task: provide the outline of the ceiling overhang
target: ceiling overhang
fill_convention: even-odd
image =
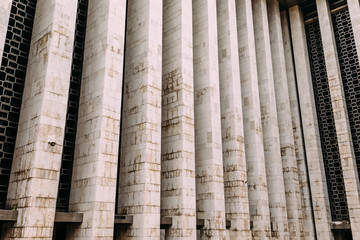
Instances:
[[[278,0],[282,8],[289,8],[296,5],[301,3],[305,1],[306,0]]]

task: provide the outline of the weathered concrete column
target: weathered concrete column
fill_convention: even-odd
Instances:
[[[73,47],[77,1],[67,0],[39,0],[37,3],[29,59],[21,110],[9,188],[7,206],[18,208],[18,221],[7,231],[5,239],[52,239],[53,223],[55,215],[55,209],[63,139],[70,78],[72,51]],[[55,141],[55,146],[48,144]]]
[[[291,113],[289,93],[287,78],[284,47],[281,24],[281,18],[278,0],[267,0],[267,4],[269,24],[271,51],[275,89],[277,112],[279,130],[282,166],[283,170],[285,191],[288,222],[290,238],[293,239],[300,239],[302,230],[302,212],[300,191],[298,175],[298,168],[295,153],[294,135],[293,134]]]
[[[357,51],[357,55],[360,56],[360,4],[359,0],[347,0],[349,10],[351,19],[354,37]]]
[[[268,194],[263,146],[263,137],[261,121],[261,116],[259,94],[258,80],[256,60],[254,30],[251,0],[236,0],[237,21],[240,65],[241,91],[243,110],[246,160],[247,170],[250,217],[252,224],[252,233],[253,239],[266,239],[270,237],[270,218]]]
[[[226,235],[225,228],[225,205],[224,194],[223,171],[222,145],[220,111],[220,98],[219,79],[217,29],[216,5],[216,1],[211,1],[195,0],[193,3],[193,20],[194,62],[195,127],[196,180],[197,218],[205,220],[205,225],[200,234],[200,239],[225,239]]]
[[[277,116],[276,98],[275,95],[273,69],[270,42],[269,29],[267,11],[266,0],[253,0],[252,3],[254,22],[256,56],[261,112],[263,134],[264,150],[269,200],[272,237],[283,239],[289,237],[288,228],[285,191],[283,173],[282,162],[280,148],[280,140]]]
[[[10,14],[11,7],[12,3],[12,0],[1,0],[0,3],[0,57],[4,56],[3,55],[3,51],[8,25]]]
[[[318,13],[323,46],[327,75],[328,75],[329,87],[334,118],[341,162],[341,166],[343,171],[344,180],[347,202],[350,218],[352,235],[354,239],[360,239],[360,192],[359,179],[357,170],[356,159],[352,142],[351,131],[348,117],[346,104],[342,81],[341,73],[337,55],[336,44],[334,35],[330,10],[328,1],[324,0],[317,0],[316,3]]]
[[[308,162],[308,170],[309,172],[314,211],[316,231],[318,239],[332,239],[333,237],[330,226],[331,222],[331,218],[328,195],[320,140],[315,103],[310,67],[304,23],[301,10],[299,6],[295,6],[289,9],[290,21],[293,46],[295,60],[296,74],[298,86],[302,121],[306,153],[306,158]]]
[[[123,64],[126,0],[89,0],[85,45],[82,82],[80,97],[77,133],[69,210],[84,213],[83,224],[71,226],[67,234],[69,239],[112,239],[114,223],[114,217],[118,152],[118,144],[119,138]]]
[[[172,217],[172,226],[166,230],[166,239],[187,239],[191,240],[196,238],[196,212],[195,169],[194,109],[193,70],[192,7],[191,0],[164,0],[163,25],[162,98],[162,114],[161,171],[161,216],[166,217]]]
[[[162,0],[134,0],[128,2],[127,26],[124,90],[122,117],[122,122],[120,172],[120,192],[118,213],[134,216],[133,224],[122,234],[121,239],[160,239],[160,216],[161,152],[161,100],[162,44]]]
[[[308,179],[305,154],[303,142],[302,130],[300,114],[294,67],[293,62],[292,49],[287,15],[287,11],[281,11],[281,21],[283,41],[285,53],[285,60],[289,95],[291,112],[292,128],[295,146],[295,151],[297,163],[298,177],[301,201],[299,204],[302,210],[302,225],[300,234],[303,239],[315,239],[313,216],[311,204],[311,198]],[[292,234],[291,225],[289,220],[290,234]],[[288,211],[289,213],[289,206]]]
[[[221,113],[222,137],[223,160],[224,168],[224,186],[225,196],[226,216],[227,220],[231,220],[230,239],[251,239],[250,224],[249,205],[247,183],[245,148],[242,109],[238,47],[235,0],[217,0],[218,45],[220,81]]]

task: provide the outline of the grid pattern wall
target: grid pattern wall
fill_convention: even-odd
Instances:
[[[332,15],[333,24],[340,66],[348,113],[353,143],[356,159],[358,171],[360,171],[360,68],[359,59],[357,53],[350,17],[348,9],[347,8]]]
[[[33,25],[36,5],[36,0],[14,0],[12,3],[4,49],[1,63],[0,74],[0,159],[0,208],[4,208],[6,199],[13,156],[15,145],[17,131],[25,79]]]
[[[76,23],[72,64],[67,111],[63,149],[58,193],[57,204],[57,211],[68,211],[70,192],[75,145],[79,103],[82,71],[86,26],[87,16],[88,0],[79,0],[78,3]]]
[[[325,61],[319,24],[318,20],[316,20],[306,25],[307,40],[309,53],[315,100],[320,134],[322,151],[329,196],[332,218],[333,221],[344,220],[349,220],[349,217],[342,170],[337,138],[329,88],[328,79],[326,71]]]

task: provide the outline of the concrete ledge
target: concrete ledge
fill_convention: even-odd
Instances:
[[[350,231],[351,227],[350,223],[349,223],[345,221],[341,222],[343,221],[335,221],[337,222],[332,222],[331,227],[332,230],[344,230],[349,229]]]
[[[18,213],[16,210],[9,210],[1,209],[0,212],[0,221],[5,222],[16,222]]]
[[[124,226],[129,226],[133,224],[133,216],[129,215],[115,215],[115,219],[114,224]]]
[[[169,228],[172,224],[172,217],[161,217],[160,220],[160,227],[161,229],[165,229]]]
[[[205,223],[205,219],[197,219],[196,221],[196,225],[198,230],[203,228]],[[231,228],[231,220],[226,220],[226,227],[227,229]]]
[[[56,212],[55,217],[55,223],[82,223],[83,219],[83,213],[79,213],[63,212]]]

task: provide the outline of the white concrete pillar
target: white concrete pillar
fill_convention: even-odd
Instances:
[[[226,235],[225,227],[225,206],[224,193],[223,172],[222,139],[221,135],[219,73],[218,60],[218,46],[216,1],[193,0],[193,17],[194,71],[195,139],[196,169],[196,187],[197,209],[197,218],[205,220],[205,224],[200,234],[200,239],[225,239]]]
[[[306,153],[306,158],[308,162],[308,168],[310,179],[316,230],[318,239],[332,239],[333,237],[330,226],[331,222],[331,217],[325,174],[317,118],[312,82],[306,37],[305,28],[301,10],[299,6],[295,6],[289,9],[290,21],[293,46],[295,61],[296,75],[298,87],[302,121]]]
[[[250,219],[252,222],[252,235],[254,239],[267,239],[271,236],[270,229],[270,217],[265,165],[262,127],[261,122],[261,118],[259,92],[256,60],[255,45],[253,18],[251,0],[236,0],[237,21],[240,67],[241,91],[243,110],[246,160],[247,168]]]
[[[121,104],[125,22],[126,0],[121,0],[89,0],[84,56],[82,83],[80,96],[78,122],[73,169],[69,212],[83,212],[84,216],[82,224],[71,226],[68,231],[68,238],[75,239],[112,239],[113,232],[118,154],[118,147],[120,124],[120,114]]]
[[[252,3],[254,22],[256,56],[261,112],[263,135],[264,149],[269,200],[271,225],[272,237],[283,239],[289,237],[288,229],[286,203],[282,163],[280,148],[280,140],[277,116],[276,98],[275,95],[273,70],[271,52],[269,30],[267,11],[266,0],[253,0]]]
[[[224,168],[224,185],[226,213],[227,220],[231,220],[230,239],[251,239],[250,224],[249,205],[247,183],[245,149],[241,92],[240,81],[240,72],[237,35],[236,13],[235,0],[217,0],[218,45],[220,81],[221,113],[222,135],[223,160]]]
[[[350,16],[352,24],[353,32],[356,46],[357,52],[358,57],[360,57],[360,1],[358,0],[347,0],[348,8],[349,8]]]
[[[5,42],[5,40],[7,32],[8,25],[10,14],[11,7],[12,3],[12,0],[1,0],[0,3],[0,57],[4,56],[3,55],[3,50]]]
[[[52,235],[60,167],[69,87],[74,37],[77,1],[67,0],[39,0],[37,3],[30,52],[17,136],[9,187],[7,207],[18,208],[18,220],[6,233],[6,239],[52,239]],[[55,142],[54,146],[48,143],[51,142]]]
[[[308,179],[303,141],[301,121],[300,115],[298,98],[294,67],[293,64],[293,59],[291,42],[288,22],[287,11],[281,11],[281,20],[283,41],[285,53],[285,60],[290,103],[293,134],[295,146],[295,152],[297,163],[298,179],[300,187],[301,202],[298,203],[302,210],[302,225],[300,234],[301,234],[302,239],[315,239],[313,216],[311,204],[311,198]],[[290,234],[292,233],[290,221],[289,220]],[[288,218],[290,215],[288,212]]]
[[[339,148],[341,163],[344,179],[347,202],[350,218],[352,235],[354,239],[360,239],[360,192],[359,179],[357,169],[356,158],[353,146],[350,126],[348,117],[346,104],[342,81],[341,73],[337,54],[336,43],[334,35],[330,10],[328,1],[324,0],[316,0],[316,4],[318,13],[322,41],[325,59],[326,69],[328,77],[331,100]]]
[[[277,0],[267,0],[270,38],[273,68],[273,73],[274,79],[276,100],[280,142],[282,165],[283,170],[286,199],[287,212],[289,232],[291,239],[300,239],[302,230],[302,212],[300,191],[298,175],[298,168],[295,153],[294,135],[293,134],[291,113],[289,93],[287,78],[284,47],[281,25],[281,20],[279,4]]]
[[[192,4],[191,0],[164,0],[163,11],[163,49],[162,72],[162,114],[161,171],[161,216],[166,217],[172,217],[172,226],[166,230],[166,239],[187,239],[191,240],[196,238],[196,212],[195,169],[194,108],[193,69]]]
[[[160,204],[161,164],[161,100],[162,44],[162,0],[134,0],[128,2],[127,26],[124,90],[122,116],[120,174],[120,191],[118,213],[123,214],[134,215],[133,224],[122,234],[121,239],[160,239]]]

